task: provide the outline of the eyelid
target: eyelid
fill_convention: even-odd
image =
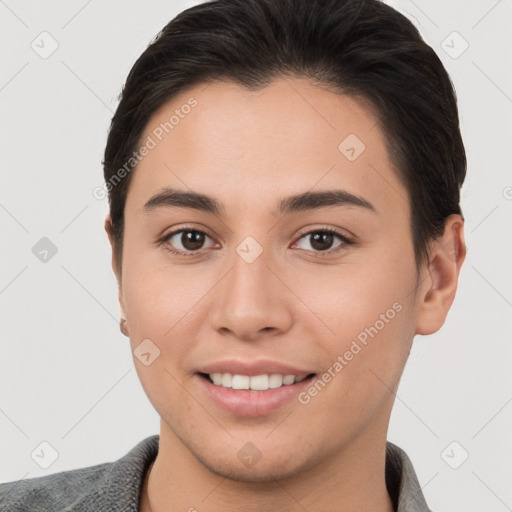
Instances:
[[[311,227],[304,228],[300,230],[297,236],[297,240],[301,238],[305,235],[314,233],[319,232],[328,232],[336,235],[348,243],[356,243],[356,238],[353,234],[348,234],[347,230],[343,230],[340,228],[336,228],[331,226],[325,225],[320,226],[311,228]]]
[[[202,225],[187,224],[183,224],[185,225],[180,225],[176,228],[174,228],[170,231],[164,231],[164,233],[161,237],[161,239],[167,239],[171,236],[182,231],[195,231],[203,233],[207,235],[211,238],[215,238],[213,234],[209,231],[210,230]]]

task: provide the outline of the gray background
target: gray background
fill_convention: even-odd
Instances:
[[[101,161],[108,127],[122,83],[136,58],[164,25],[179,12],[198,1],[44,1],[0,0],[1,73],[0,77],[1,159],[0,219],[2,230],[0,289],[2,337],[0,427],[0,482],[30,478],[118,459],[145,437],[159,432],[159,418],[146,397],[136,375],[128,340],[119,333],[116,282],[110,266],[110,249],[103,227],[108,201],[95,199],[92,190],[102,184]],[[512,90],[510,25],[512,10],[511,0],[448,1],[400,0],[388,2],[412,20],[443,61],[454,82],[459,100],[462,131],[468,157],[468,175],[462,194],[468,252],[455,302],[442,331],[428,337],[417,336],[401,383],[391,421],[389,439],[405,449],[412,460],[428,501],[433,510],[498,511],[511,510],[512,441],[511,330],[512,218],[511,132]],[[58,248],[41,262],[32,249],[45,236]],[[53,54],[40,56],[55,44],[59,46]]]

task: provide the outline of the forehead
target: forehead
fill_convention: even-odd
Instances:
[[[329,91],[306,80],[282,78],[261,89],[252,91],[232,82],[202,83],[181,92],[154,113],[144,131],[141,142],[153,141],[151,151],[137,164],[128,195],[139,206],[160,187],[171,186],[219,196],[224,201],[240,205],[266,201],[275,202],[279,197],[298,193],[315,188],[341,187],[355,194],[377,198],[380,203],[401,200],[407,202],[407,197],[390,160],[384,136],[368,104],[356,99]]]

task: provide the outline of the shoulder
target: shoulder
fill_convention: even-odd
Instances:
[[[55,512],[69,510],[80,512],[103,510],[137,510],[140,490],[146,470],[156,457],[159,436],[155,435],[147,438],[140,442],[123,457],[115,461],[30,479],[19,480],[0,484],[0,512],[6,512]]]
[[[73,505],[86,499],[94,492],[103,489],[108,482],[110,471],[114,463],[107,463],[80,469],[61,472],[45,476],[0,484],[0,511],[37,511],[56,510]]]

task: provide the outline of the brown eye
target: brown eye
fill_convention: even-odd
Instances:
[[[321,251],[326,250],[331,248],[334,241],[334,235],[330,233],[324,232],[320,232],[312,235],[311,242],[311,246],[315,249]]]
[[[171,246],[170,248],[165,247],[171,252],[179,254],[187,254],[197,252],[203,248],[207,239],[212,239],[205,233],[199,230],[185,229],[174,232],[165,237],[164,242]]]
[[[315,252],[334,252],[338,249],[341,249],[352,243],[350,239],[334,230],[330,229],[320,229],[322,230],[311,231],[302,235],[296,245],[299,245],[299,248]],[[299,242],[304,240],[308,243],[309,247],[300,247]],[[339,240],[337,244],[335,239]]]
[[[196,250],[201,248],[204,243],[204,234],[196,231],[183,231],[180,238],[180,241],[185,249],[190,250]]]

